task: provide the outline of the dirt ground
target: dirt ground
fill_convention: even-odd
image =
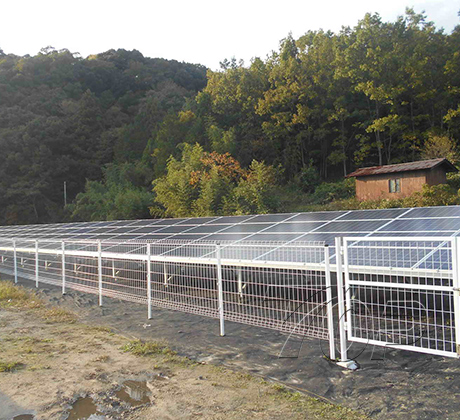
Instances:
[[[228,367],[233,370],[275,380],[308,393],[361,412],[375,419],[460,419],[460,362],[456,359],[371,347],[361,348],[352,347],[350,353],[355,355],[361,369],[354,372],[343,370],[324,357],[325,344],[315,340],[305,340],[302,346],[295,339],[289,342],[282,358],[278,357],[287,336],[275,331],[226,322],[226,336],[220,338],[218,320],[183,313],[153,308],[153,319],[146,320],[147,308],[138,304],[105,298],[103,307],[97,306],[97,296],[71,291],[62,296],[58,287],[40,286],[39,295],[48,302],[76,313],[80,321],[95,327],[108,326],[114,331],[126,337],[147,340],[166,340],[174,350],[194,361],[208,363],[196,366],[200,369],[214,365]],[[179,379],[177,373],[165,382],[176,387],[170,387],[152,407],[136,410],[130,415],[132,419],[152,418],[232,418],[236,419],[255,418],[314,418],[316,414],[307,416],[307,411],[291,412],[270,412],[271,405],[261,399],[265,394],[256,386],[252,393],[244,388],[228,401],[214,394],[220,387],[217,380],[196,380],[208,374],[193,374],[187,368]],[[132,355],[121,352],[119,359],[112,355],[114,362],[98,364],[102,367],[113,364],[115,371],[111,369],[110,386],[118,386],[125,376],[116,379],[116,372],[120,372],[124,358]],[[65,398],[74,398],[88,389],[86,385],[77,391],[55,385],[62,392],[67,392]],[[222,375],[223,394],[238,392],[229,386],[228,372]],[[246,407],[238,398],[247,398],[254,406],[246,411],[233,411],[238,407]],[[170,411],[163,417],[150,410],[159,410],[161,400]],[[136,372],[159,374],[144,363],[144,368]],[[136,363],[130,363],[128,372],[134,376]],[[5,389],[5,384],[0,381],[0,402]],[[93,343],[101,346],[110,345],[102,339]],[[281,404],[277,402],[272,405],[274,410],[281,409]],[[42,369],[40,373],[49,374],[53,369]],[[31,374],[30,383],[40,376]],[[28,281],[20,280],[21,284],[32,285]],[[323,418],[335,418],[329,413]],[[350,412],[345,418],[354,418]],[[99,379],[89,379],[99,384]],[[120,359],[119,367],[114,363]],[[191,384],[189,388],[183,386],[187,383]],[[271,390],[267,395],[272,399]]]
[[[19,419],[76,419],[80,418],[103,419],[298,419],[342,419],[365,420],[364,416],[343,408],[319,401],[250,375],[205,363],[199,363],[178,355],[163,342],[131,340],[104,327],[86,325],[67,309],[49,307],[45,300],[38,300],[44,295],[43,291],[37,295],[20,289],[17,295],[15,286],[1,282],[0,287],[0,420]],[[75,295],[75,303],[82,297]]]

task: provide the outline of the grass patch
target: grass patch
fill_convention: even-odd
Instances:
[[[19,369],[23,367],[23,364],[19,362],[1,362],[0,360],[0,372],[12,372]]]
[[[189,359],[190,358],[180,356],[173,350],[169,348],[165,342],[146,342],[139,340],[132,340],[121,347],[122,351],[130,353],[137,356],[146,357],[152,357],[157,356],[161,357],[161,361],[164,363],[170,363],[182,366],[191,366],[196,364]]]
[[[46,343],[50,343],[54,341],[52,338],[40,338],[29,336],[23,336],[21,337],[5,337],[4,336],[3,341],[7,342],[11,342],[13,344],[25,343],[30,344]]]
[[[122,348],[123,351],[131,353],[137,356],[149,356],[158,355],[175,356],[178,354],[169,348],[166,343],[158,342],[144,342],[140,340],[133,340],[124,345]]]
[[[281,384],[272,384],[271,387],[272,393],[272,397],[279,401],[286,401],[298,412],[306,412],[310,413],[311,418],[316,419],[341,420],[369,420],[369,417],[361,413],[332,403],[328,403],[312,397],[305,395],[300,392],[289,389]]]
[[[47,322],[52,323],[74,323],[77,319],[76,315],[69,311],[61,308],[52,308],[50,309],[46,309],[42,311],[41,315]]]
[[[24,287],[15,285],[12,281],[2,281],[0,284],[0,305],[3,307],[14,307],[33,308],[37,308],[41,307],[44,303],[34,294],[25,288]]]
[[[110,327],[102,326],[87,326],[91,331],[105,333],[112,335],[115,335]]]
[[[33,365],[27,368],[29,369],[26,370],[33,372],[40,370],[46,370],[51,369],[51,366],[47,365]]]
[[[47,308],[45,302],[25,287],[19,286],[10,281],[0,281],[0,306],[6,308],[28,309],[37,310],[37,314],[50,323],[74,323],[77,319],[76,315],[62,308],[53,307],[51,308]]]

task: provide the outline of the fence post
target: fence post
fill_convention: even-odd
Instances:
[[[335,237],[336,259],[337,288],[338,304],[339,327],[340,341],[340,360],[344,362],[348,361],[347,348],[347,339],[345,327],[346,323],[345,300],[343,286],[343,263],[342,242],[340,237]]]
[[[66,289],[66,275],[65,256],[65,243],[66,242],[62,241],[62,294],[64,295],[66,292],[65,287]]]
[[[38,240],[35,240],[35,272],[36,288],[40,287],[39,286],[39,261],[38,244]]]
[[[151,243],[147,244],[147,289],[148,315],[148,319],[152,319],[152,312],[151,291],[151,248],[150,244]]]
[[[452,241],[452,252],[453,290],[454,302],[453,306],[454,312],[455,329],[456,351],[459,356],[460,354],[460,237],[454,237]]]
[[[325,278],[327,307],[327,317],[328,329],[330,353],[330,359],[334,361],[336,357],[335,353],[334,320],[333,314],[332,293],[331,275],[330,268],[330,257],[329,246],[325,244],[324,248],[325,268]]]
[[[221,254],[221,248],[220,243],[216,243],[216,254],[217,274],[218,296],[218,305],[220,325],[220,336],[225,336],[224,315],[223,289],[222,282],[222,277]]]
[[[17,258],[16,245],[16,241],[17,240],[13,239],[13,251],[14,269],[14,282],[17,283],[18,283],[18,279],[17,264]]]
[[[99,306],[102,306],[102,257],[102,249],[101,242],[102,241],[98,240],[98,278],[99,298]]]

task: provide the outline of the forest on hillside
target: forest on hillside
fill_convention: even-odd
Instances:
[[[222,62],[220,71],[207,70],[204,66],[144,56],[138,51],[113,50],[83,58],[66,50],[44,49],[34,57],[0,53],[0,224],[41,223],[74,220],[96,220],[147,217],[175,217],[274,212],[292,210],[293,197],[306,197],[306,202],[322,203],[349,195],[352,188],[351,181],[335,182],[357,167],[395,163],[445,155],[458,164],[457,151],[460,141],[460,24],[449,35],[422,16],[407,8],[405,15],[392,22],[385,22],[376,14],[368,14],[352,28],[345,27],[339,32],[309,31],[296,40],[289,34],[266,59],[256,58],[246,65],[234,58]],[[67,184],[68,205],[64,208],[63,183]]]

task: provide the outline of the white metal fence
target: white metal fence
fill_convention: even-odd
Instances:
[[[329,263],[329,248],[321,243],[246,242],[242,244],[184,241],[136,242],[65,241],[0,239],[0,272],[14,275],[16,283],[19,276],[34,281],[38,287],[40,283],[59,285],[64,294],[67,288],[97,294],[101,305],[105,296],[116,298],[148,305],[148,318],[152,317],[152,306],[182,311],[220,319],[221,336],[225,334],[224,319],[324,340],[330,344],[330,358],[335,359],[331,277]]]
[[[460,238],[370,237],[337,238],[332,252],[322,243],[266,242],[222,243],[172,240],[155,242],[55,241],[0,238],[0,272],[33,280],[37,287],[42,283],[61,286],[63,294],[68,289],[97,294],[101,305],[105,296],[146,304],[151,319],[153,306],[181,311],[219,319],[221,335],[225,334],[225,320],[248,324],[327,341],[329,345],[331,359],[335,358],[335,337],[337,339],[341,360],[347,360],[350,343],[355,342],[458,358],[460,347],[460,313],[459,280]]]

